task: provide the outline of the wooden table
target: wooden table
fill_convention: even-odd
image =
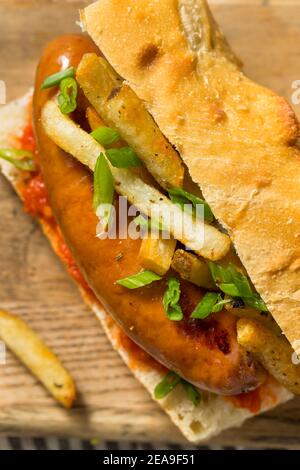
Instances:
[[[75,287],[43,237],[38,225],[23,213],[22,207],[10,186],[1,177],[0,185],[0,307],[19,313],[33,326],[60,357],[73,374],[79,390],[79,398],[74,409],[68,412],[57,406],[40,385],[25,370],[12,355],[8,354],[6,366],[0,366],[0,430],[2,434],[19,435],[52,435],[134,440],[166,440],[176,443],[186,443],[165,415],[133,377],[113,350],[92,313],[86,309]],[[214,0],[212,4],[213,10],[237,53],[243,58],[248,75],[291,99],[293,81],[300,78],[299,60],[300,54],[300,1]],[[32,84],[37,60],[44,44],[51,38],[60,33],[76,31],[77,8],[85,2],[53,0],[27,1],[0,0],[0,79],[6,81],[8,99],[14,98],[26,91]],[[209,443],[215,446],[222,445],[271,448],[299,448],[300,399],[296,399],[288,404],[248,422],[241,429],[228,431]]]

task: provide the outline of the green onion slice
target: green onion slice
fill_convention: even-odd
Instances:
[[[187,204],[191,203],[195,209],[198,205],[204,205],[204,219],[208,222],[213,222],[214,216],[209,205],[202,199],[182,189],[183,188],[174,187],[169,190],[169,196],[173,203],[181,206],[182,207]]]
[[[220,295],[220,297],[216,303],[213,307],[212,309],[212,313],[217,313],[221,312],[224,308],[225,305],[228,304],[232,303],[232,299],[231,298],[223,299]]]
[[[64,78],[60,83],[60,92],[58,96],[58,102],[60,110],[64,114],[68,114],[75,111],[77,107],[77,102],[78,88],[76,80],[73,78]]]
[[[191,318],[198,319],[204,319],[208,317],[211,313],[220,312],[223,308],[224,302],[220,294],[212,292],[207,292],[195,309],[191,315]]]
[[[106,148],[118,141],[120,138],[118,132],[113,129],[109,128],[110,127],[101,126],[94,130],[90,135],[98,142],[104,147]]]
[[[20,170],[32,172],[36,171],[36,165],[34,161],[33,153],[29,151],[25,150],[9,149],[0,149],[0,158],[4,159],[13,165]]]
[[[181,379],[181,382],[185,390],[188,397],[192,402],[195,405],[193,406],[197,406],[200,402],[202,397],[200,392],[199,391],[195,386],[188,382],[183,379]]]
[[[109,223],[113,201],[114,193],[114,183],[113,178],[110,167],[106,159],[105,155],[101,153],[97,160],[95,167],[94,176],[94,185],[93,206],[95,211],[98,215],[102,217],[102,225],[104,230],[106,229]],[[103,207],[103,211],[99,210]]]
[[[167,231],[164,227],[162,223],[153,219],[146,218],[142,215],[141,214],[135,218],[134,221],[135,224],[143,229],[150,230],[148,231],[155,230],[159,232],[166,231]]]
[[[267,312],[268,311],[267,307],[261,298],[258,294],[254,293],[248,280],[246,276],[238,271],[232,264],[225,268],[217,264],[218,263],[209,262],[209,267],[213,278],[215,282],[218,286],[222,292],[233,297],[238,297],[242,299],[247,306],[255,308],[261,311]]]
[[[167,282],[167,289],[163,297],[163,305],[167,316],[170,320],[175,321],[181,321],[183,318],[183,313],[181,307],[179,303],[181,294],[180,283],[178,279],[174,277],[170,277]]]
[[[129,147],[124,147],[119,149],[109,149],[106,151],[106,155],[112,165],[113,166],[119,168],[127,168],[140,167],[142,166],[142,162],[133,150]]]
[[[209,266],[212,276],[214,280],[217,285],[221,283],[229,283],[233,280],[232,279],[231,275],[227,268],[225,268],[217,263],[209,262]]]
[[[252,297],[253,293],[249,282],[246,276],[238,271],[231,263],[227,268],[230,274],[234,284],[235,284],[239,292],[241,298],[242,297],[246,298],[248,297]]]
[[[148,285],[156,281],[158,281],[162,279],[162,278],[153,272],[148,270],[144,270],[132,276],[116,281],[116,284],[120,285],[126,288],[131,290],[143,287]]]
[[[50,88],[59,85],[62,80],[68,78],[74,78],[75,76],[76,71],[74,67],[71,67],[67,69],[56,73],[51,75],[45,79],[41,87],[42,90]]]
[[[165,398],[170,392],[174,390],[176,386],[180,383],[181,379],[179,375],[172,371],[169,371],[164,378],[155,388],[154,393],[154,397],[159,400]]]
[[[266,305],[259,295],[257,294],[253,294],[253,296],[248,298],[243,298],[244,303],[249,307],[254,308],[260,311],[264,312],[268,312],[268,309]]]
[[[155,399],[159,400],[164,398],[175,389],[178,384],[181,383],[185,390],[188,397],[196,407],[200,403],[201,399],[201,395],[197,388],[185,380],[181,378],[178,374],[172,371],[169,371],[160,383],[155,387],[154,394]]]
[[[232,297],[240,297],[240,293],[236,285],[231,283],[220,283],[219,286],[220,290],[226,294]]]

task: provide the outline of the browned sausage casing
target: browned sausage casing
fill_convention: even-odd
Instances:
[[[189,316],[201,298],[203,292],[191,284],[182,282],[182,294],[181,303],[186,319],[181,322],[172,322],[167,318],[162,305],[162,297],[166,287],[166,281],[162,280],[147,287],[131,291],[115,284],[116,280],[129,276],[141,270],[138,260],[140,241],[128,240],[100,240],[95,237],[97,220],[92,208],[92,179],[89,171],[60,149],[46,136],[40,121],[41,110],[44,104],[55,91],[51,90],[41,91],[40,86],[45,77],[69,65],[77,66],[84,52],[95,51],[95,46],[85,36],[63,36],[51,42],[43,53],[37,72],[34,100],[34,122],[41,165],[53,212],[65,239],[75,259],[91,287],[104,306],[132,339],[160,362],[200,388],[226,395],[237,394],[255,388],[263,381],[265,374],[262,368],[238,345],[236,337],[236,319],[226,312],[210,316],[208,320],[189,320]]]

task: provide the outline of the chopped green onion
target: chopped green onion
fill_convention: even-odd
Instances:
[[[185,390],[188,397],[196,407],[198,405],[201,399],[201,395],[199,391],[191,384],[185,380],[181,378],[178,374],[172,371],[169,371],[159,384],[155,387],[154,394],[154,398],[159,400],[164,398],[172,392],[176,388],[179,383],[181,383]]]
[[[34,161],[33,154],[32,152],[26,150],[10,149],[0,149],[0,158],[4,159],[13,165],[20,170],[32,172],[36,171],[36,165]]]
[[[180,188],[175,187],[169,190],[169,196],[173,203],[181,206],[182,207],[187,204],[192,203],[193,207],[196,208],[198,204],[204,206],[204,219],[208,222],[213,222],[214,216],[209,205],[202,199]]]
[[[175,321],[181,321],[183,318],[183,313],[181,308],[179,304],[181,292],[179,279],[172,277],[167,280],[167,289],[163,297],[163,305],[167,316],[170,320]]]
[[[259,295],[257,294],[252,294],[254,295],[250,298],[251,297],[245,298],[243,298],[244,303],[249,307],[254,308],[260,311],[264,312],[268,312],[268,309],[266,305]]]
[[[225,268],[218,264],[217,263],[209,262],[209,266],[212,276],[214,280],[217,285],[220,283],[230,283],[232,279],[230,272]]]
[[[162,278],[153,272],[148,270],[145,270],[132,276],[116,281],[116,284],[120,285],[126,288],[131,290],[143,287],[148,285],[152,283],[153,282],[161,280]]]
[[[140,215],[134,219],[134,222],[135,224],[143,229],[146,229],[150,231],[152,230],[161,231],[166,231],[166,229],[164,228],[162,223],[157,221],[156,220],[147,218],[147,220],[144,216]]]
[[[102,126],[103,127],[99,127],[92,132],[91,131],[91,136],[98,142],[106,148],[116,142],[120,139],[118,132],[108,127]]]
[[[231,275],[233,282],[236,286],[238,290],[240,295],[239,296],[243,298],[252,297],[253,293],[249,282],[246,276],[241,273],[231,264],[228,267],[229,272]]]
[[[177,205],[183,210],[185,208],[184,206],[188,205],[188,206],[186,209],[187,211],[190,207],[189,206],[193,206],[191,211],[193,214],[194,210],[194,206],[190,203],[192,202],[188,200],[187,199],[180,196],[171,194],[170,190],[169,192],[169,196],[172,202]]]
[[[223,300],[221,296],[220,298],[217,302],[213,307],[212,309],[212,313],[217,313],[221,312],[224,308],[225,305],[228,304],[232,303],[232,299],[230,298],[224,299]]]
[[[176,386],[180,383],[181,379],[179,375],[172,371],[169,371],[164,378],[155,388],[154,393],[154,397],[159,400],[165,398],[170,392],[174,390]]]
[[[75,77],[75,73],[76,71],[74,67],[71,67],[67,69],[56,73],[51,75],[45,79],[41,87],[42,90],[50,88],[59,85],[62,80],[66,78],[73,78]]]
[[[191,315],[191,318],[198,319],[203,319],[207,318],[210,314],[214,312],[214,307],[218,304],[223,300],[220,294],[211,292],[207,292],[195,309]]]
[[[78,88],[76,80],[73,78],[64,78],[60,83],[60,92],[58,96],[58,102],[60,110],[64,114],[68,114],[76,110],[77,106],[77,100]]]
[[[197,406],[200,402],[202,397],[199,391],[195,386],[188,382],[183,379],[181,379],[181,382],[185,390],[188,397],[192,402],[195,405],[193,406]]]
[[[226,268],[222,267],[222,266],[212,262],[209,262],[209,267],[213,278],[215,282],[218,286],[222,292],[232,297],[236,297],[241,298],[246,305],[250,307],[255,308],[261,311],[267,312],[268,311],[267,307],[259,295],[253,292],[251,287],[249,281],[245,275],[240,272],[231,264]]]
[[[93,205],[95,212],[99,212],[99,207],[103,207],[102,220],[103,229],[107,229],[111,215],[111,208],[113,203],[114,191],[114,185],[113,178],[110,167],[106,159],[105,155],[101,153],[97,160],[95,167],[94,176],[94,186]]]
[[[138,167],[142,166],[142,162],[133,150],[129,147],[124,147],[119,149],[109,149],[106,151],[106,155],[112,165],[113,166],[119,168],[129,168]]]
[[[236,285],[231,283],[220,283],[219,286],[220,290],[227,295],[231,296],[232,297],[241,297],[240,293]]]

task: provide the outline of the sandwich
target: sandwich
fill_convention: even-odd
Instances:
[[[295,115],[285,100],[246,77],[237,58],[216,23],[205,0],[99,0],[79,12],[83,34],[61,36],[47,45],[38,64],[34,91],[0,110],[0,157],[2,172],[10,180],[23,201],[26,211],[37,218],[55,250],[78,285],[85,300],[97,315],[112,344],[138,379],[158,402],[189,441],[199,443],[229,427],[240,425],[248,418],[270,409],[300,393],[300,371],[297,353],[300,337],[300,244],[300,208],[298,197],[300,176],[299,125]]]

